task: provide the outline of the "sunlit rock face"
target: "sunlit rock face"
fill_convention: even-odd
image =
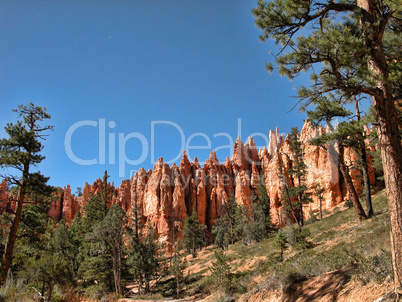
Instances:
[[[281,215],[284,184],[290,187],[298,185],[297,179],[292,178],[287,172],[293,165],[294,155],[290,147],[289,136],[280,133],[278,129],[268,131],[269,145],[257,151],[255,141],[250,137],[244,145],[239,135],[234,144],[232,159],[226,158],[222,164],[218,160],[215,151],[211,152],[203,167],[199,163],[197,158],[190,162],[185,150],[179,164],[170,166],[159,157],[152,170],[139,169],[130,180],[123,180],[118,189],[109,183],[107,187],[111,194],[111,204],[118,204],[130,217],[135,207],[143,220],[143,224],[150,221],[161,241],[168,243],[180,237],[186,216],[196,212],[199,219],[210,230],[222,213],[225,205],[232,196],[239,205],[252,207],[253,197],[258,196],[258,187],[261,181],[265,186],[270,199],[272,222],[277,225],[285,224]],[[328,130],[324,128],[315,128],[306,122],[300,133],[307,173],[304,180],[310,191],[313,202],[305,205],[304,215],[308,215],[311,210],[315,212],[319,211],[320,203],[314,191],[314,187],[322,187],[324,200],[322,206],[323,210],[333,208],[347,198],[346,191],[335,160],[324,148],[310,145],[309,140]],[[82,213],[89,197],[103,190],[103,181],[98,179],[91,185],[85,183],[82,196],[72,194],[70,186],[58,190],[54,195],[47,213],[57,221],[63,219],[69,224],[77,213]],[[0,184],[0,204],[2,209],[15,207],[15,200],[7,189],[7,184],[4,179]],[[358,192],[362,190],[361,176],[357,169],[352,169],[351,175]],[[354,164],[358,156],[351,150],[345,150],[345,160],[347,164]],[[370,179],[373,184],[375,180],[374,171],[370,168]],[[368,164],[371,168],[371,158]]]

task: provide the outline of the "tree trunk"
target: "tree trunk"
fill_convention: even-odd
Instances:
[[[176,277],[176,281],[177,293],[177,299],[180,299],[180,292],[179,281],[179,277]]]
[[[51,283],[53,282],[49,282],[49,288],[48,299],[46,300],[51,301],[52,294],[54,286],[55,285]]]
[[[120,259],[120,254],[118,250],[117,252],[117,248],[113,248],[113,273],[114,277],[115,289],[116,293],[120,296],[122,295],[121,282],[120,273],[121,275],[120,268],[120,263],[119,265]]]
[[[367,161],[367,155],[365,143],[365,136],[364,129],[361,129],[360,146],[361,144],[361,154],[362,168],[364,187],[365,196],[367,211],[367,215],[370,219],[374,214],[371,197],[371,187],[370,183],[368,166]],[[360,121],[360,113],[358,103],[356,96],[354,96],[354,101],[356,112],[357,120]]]
[[[299,194],[299,220],[300,226],[304,226],[303,207],[303,200],[301,195],[303,194]]]
[[[351,178],[349,174],[348,169],[344,161],[344,147],[342,143],[343,142],[339,142],[339,149],[338,158],[339,168],[344,178],[348,193],[349,193],[350,197],[355,209],[360,221],[367,219],[367,217],[362,207],[357,194]]]
[[[369,176],[369,171],[367,161],[367,156],[365,146],[362,150],[362,156],[361,154],[362,160],[362,167],[364,186],[365,196],[367,211],[367,215],[370,219],[374,214],[371,197],[371,188]]]
[[[377,18],[374,0],[358,0],[357,5],[362,9],[363,13],[361,19],[363,34],[366,44],[371,53],[368,59],[368,65],[370,70],[377,77],[377,87],[378,93],[373,96],[373,100],[376,117],[378,134],[384,173],[388,203],[388,210],[390,218],[391,234],[391,247],[394,272],[394,284],[396,292],[402,292],[402,150],[401,139],[398,126],[398,120],[394,102],[393,103],[386,57],[382,42],[382,29],[380,26],[384,23],[379,21]],[[386,15],[379,16],[384,19],[380,21],[385,21]]]
[[[297,217],[292,205],[292,204],[289,194],[288,189],[286,184],[285,191],[286,191],[287,197],[289,204],[290,209],[293,216],[298,226],[299,232],[301,232],[302,228],[302,226],[298,218]]]
[[[376,100],[374,105],[376,110],[377,119],[379,123],[378,132],[381,151],[388,203],[388,210],[390,219],[391,233],[391,243],[393,263],[394,273],[394,279],[395,289],[402,288],[402,191],[402,154],[401,139],[399,136],[399,132],[394,104],[389,99],[388,102]]]
[[[138,294],[141,295],[142,281],[142,276],[139,276],[138,279]]]
[[[19,194],[17,203],[17,207],[14,218],[11,225],[8,236],[7,241],[2,259],[1,267],[0,284],[1,285],[5,284],[7,278],[8,272],[12,262],[13,252],[14,247],[16,240],[17,235],[18,227],[20,223],[23,204],[25,197],[25,189],[22,183]]]
[[[319,207],[320,205],[320,219],[321,221],[323,217],[322,214],[322,198],[319,198],[320,203]]]
[[[150,290],[150,283],[149,276],[145,275],[145,294],[148,294]]]

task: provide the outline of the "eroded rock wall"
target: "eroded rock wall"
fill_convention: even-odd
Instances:
[[[251,137],[244,145],[240,137],[235,141],[232,158],[226,158],[223,163],[219,163],[215,151],[212,151],[203,168],[196,158],[191,163],[185,151],[179,165],[174,164],[170,166],[160,158],[155,164],[152,170],[139,169],[130,180],[123,180],[118,189],[108,184],[112,191],[112,203],[119,204],[130,216],[135,206],[143,219],[143,223],[149,221],[157,232],[161,241],[169,242],[174,238],[178,238],[186,216],[196,212],[201,223],[206,224],[210,230],[216,219],[222,215],[224,206],[233,195],[238,204],[251,207],[252,197],[258,195],[258,186],[263,180],[270,198],[272,223],[279,225],[284,223],[281,215],[284,183],[290,187],[297,185],[297,180],[292,178],[287,172],[293,165],[294,157],[288,136],[283,136],[278,129],[269,131],[269,145],[257,151],[255,141]],[[314,191],[315,186],[324,188],[322,210],[333,208],[347,198],[345,189],[336,162],[324,148],[310,145],[309,140],[327,130],[323,128],[314,128],[307,122],[301,130],[300,138],[305,156],[304,160],[307,167],[306,184],[312,194],[313,202],[304,206],[304,216],[308,216],[310,209],[316,213],[321,205]],[[65,219],[68,224],[78,212],[82,212],[86,202],[90,196],[102,190],[103,182],[100,178],[91,185],[85,183],[82,196],[78,197],[72,195],[70,185],[59,191],[50,205],[49,214],[57,220]],[[357,190],[363,190],[358,170],[350,170]],[[351,150],[347,150],[345,159],[348,164],[354,164],[357,160],[357,155]],[[8,197],[7,184],[3,181],[0,185],[0,199],[4,200]],[[375,181],[373,169],[369,179]],[[261,174],[265,178],[260,180]]]

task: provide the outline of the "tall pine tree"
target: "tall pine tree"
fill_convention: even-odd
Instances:
[[[302,144],[299,137],[299,131],[297,127],[292,127],[290,135],[290,148],[293,153],[293,160],[291,168],[287,171],[289,175],[291,175],[293,179],[294,186],[289,189],[290,197],[296,197],[298,201],[298,208],[299,212],[298,215],[299,217],[298,222],[301,228],[304,224],[303,204],[311,202],[310,194],[307,192],[308,188],[305,184],[305,179],[307,166],[305,165]]]
[[[1,263],[0,282],[1,286],[6,280],[8,272],[12,262],[14,246],[16,241],[17,233],[20,222],[23,205],[27,195],[31,194],[36,191],[46,192],[50,192],[46,184],[49,178],[44,176],[39,172],[32,172],[31,168],[43,161],[45,157],[40,154],[43,147],[41,140],[44,140],[47,131],[53,129],[53,126],[40,124],[45,120],[50,119],[51,116],[46,112],[46,108],[37,107],[32,102],[27,105],[21,105],[14,111],[23,119],[14,124],[10,123],[6,125],[5,130],[9,137],[0,140],[0,166],[2,169],[11,168],[20,173],[20,175],[2,175],[7,181],[18,188],[18,195],[16,199],[16,210],[12,214],[12,222],[9,230]]]

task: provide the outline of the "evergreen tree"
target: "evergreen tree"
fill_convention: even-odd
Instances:
[[[234,275],[231,271],[231,267],[230,266],[228,257],[224,254],[223,250],[217,250],[214,254],[216,261],[212,263],[212,267],[210,268],[211,272],[211,277],[215,285],[220,289],[222,289],[228,294],[233,293],[234,289],[233,283]]]
[[[349,166],[345,164],[344,154],[345,148],[352,148],[358,152],[358,150],[365,147],[364,141],[361,140],[361,125],[357,124],[353,121],[350,122],[344,121],[338,125],[336,129],[333,127],[332,122],[333,117],[350,118],[351,112],[345,109],[340,101],[336,100],[331,101],[326,98],[321,98],[315,111],[307,111],[310,120],[315,125],[324,120],[328,126],[330,133],[324,133],[318,137],[311,139],[309,143],[326,148],[328,146],[329,153],[337,164],[341,175],[342,175],[352,202],[360,221],[368,218],[364,211],[359,200],[359,197],[349,173]],[[335,150],[334,143],[335,141],[338,146],[338,151]]]
[[[317,197],[319,200],[320,217],[320,219],[321,221],[323,217],[322,214],[322,204],[324,200],[324,198],[323,194],[325,190],[326,189],[320,186],[321,185],[316,185],[314,188],[315,193]]]
[[[260,216],[264,218],[264,222],[265,230],[267,234],[273,230],[272,221],[271,223],[270,204],[270,199],[266,190],[265,177],[264,171],[261,171],[259,180],[259,184],[257,188],[257,198],[259,202],[259,209],[260,207],[262,212]]]
[[[41,294],[47,296],[47,301],[51,301],[53,290],[56,285],[64,285],[71,284],[72,280],[71,271],[68,263],[64,257],[58,254],[55,254],[50,251],[43,251],[39,258],[31,257],[27,260],[25,267],[25,274],[28,279],[32,282],[37,282],[38,284],[42,284],[41,289]]]
[[[89,195],[87,202],[84,206],[84,213],[83,221],[82,223],[86,225],[87,231],[85,232],[90,232],[95,224],[103,220],[106,215],[104,211],[104,206],[99,192],[96,194],[92,194],[94,193],[90,192]]]
[[[357,122],[356,128],[358,127],[355,132],[356,140],[357,140],[353,147],[353,149],[359,157],[360,163],[362,169],[364,188],[365,197],[367,210],[367,215],[370,219],[374,214],[371,197],[371,187],[369,173],[368,160],[365,141],[366,139],[366,134],[362,125],[366,121],[362,120],[361,113],[359,109],[359,105],[357,97],[353,96],[355,107]],[[367,122],[369,118],[366,118]]]
[[[76,192],[77,196],[81,197],[79,196],[83,196],[82,188],[81,187],[77,187],[77,188]]]
[[[280,257],[283,262],[283,253],[287,248],[287,243],[288,243],[286,235],[281,231],[279,231],[275,237],[274,242],[274,247],[280,250]]]
[[[279,150],[277,148],[276,153],[278,160],[278,176],[282,183],[282,197],[281,204],[280,223],[281,227],[292,221],[292,217],[299,227],[299,231],[301,231],[301,223],[299,222],[299,218],[295,211],[293,207],[292,201],[290,197],[289,187],[283,170],[283,162]]]
[[[103,243],[106,249],[106,254],[112,263],[112,267],[115,291],[119,297],[123,294],[122,283],[122,268],[125,257],[125,249],[124,240],[126,233],[127,218],[125,212],[117,205],[113,205],[109,210],[105,218],[95,226],[93,233],[95,238]]]
[[[227,248],[232,241],[231,232],[229,221],[229,219],[227,215],[222,215],[222,216],[215,220],[215,224],[212,228],[212,233],[215,237],[214,240],[214,244],[218,246],[219,248],[223,249]]]
[[[289,189],[289,193],[290,197],[296,197],[298,200],[298,207],[299,211],[298,216],[299,229],[304,225],[304,221],[303,204],[311,202],[311,198],[307,192],[308,188],[305,184],[305,178],[307,166],[305,165],[302,144],[299,138],[299,131],[297,127],[293,127],[289,136],[290,140],[290,148],[293,152],[294,157],[291,168],[288,170],[288,174],[293,177],[293,183],[295,179],[298,183]]]
[[[400,28],[402,11],[399,2],[374,0],[320,1],[276,0],[267,3],[263,0],[259,0],[258,5],[253,11],[257,26],[264,31],[261,40],[271,38],[282,45],[281,53],[275,58],[282,74],[294,79],[301,71],[312,70],[311,78],[314,84],[311,88],[301,87],[298,92],[304,107],[334,93],[338,99],[349,99],[354,96],[365,95],[373,100],[384,171],[390,217],[395,288],[402,288],[402,238],[399,233],[402,222],[402,150],[397,111],[394,103],[401,98],[400,86],[402,74],[401,70],[402,54],[399,46],[402,39]],[[304,36],[301,31],[307,29],[308,35]],[[272,64],[267,65],[268,70],[272,71]]]
[[[318,137],[311,139],[310,142],[312,145],[325,146],[329,144],[334,141],[336,141],[338,145],[338,165],[344,180],[350,197],[355,209],[356,213],[360,220],[364,220],[368,218],[364,211],[359,200],[359,198],[350,175],[349,166],[345,163],[344,156],[345,148],[354,146],[358,142],[355,138],[356,133],[360,132],[360,127],[353,127],[353,123],[349,123],[343,120],[338,126],[329,133],[324,133]]]
[[[39,205],[30,204],[26,204],[23,208],[21,216],[21,222],[17,234],[17,238],[14,250],[13,263],[11,267],[13,272],[18,273],[24,269],[24,264],[30,257],[38,257],[42,251],[48,249],[55,226],[54,220],[48,216],[45,208]]]
[[[238,218],[236,214],[237,212],[238,214],[238,209],[239,205],[237,204],[236,199],[234,194],[233,192],[230,196],[228,201],[223,207],[222,213],[227,216],[227,220],[229,224],[230,228],[230,234],[231,244],[233,244],[237,241],[235,227],[236,229],[236,218]]]
[[[242,205],[236,205],[235,210],[234,236],[235,240],[242,240],[245,245],[249,244],[254,240],[256,240],[256,238],[253,227],[254,217],[254,212],[250,211],[249,207],[245,205],[241,206]],[[255,226],[258,227],[257,223]]]
[[[68,245],[64,240],[69,239],[64,236],[59,236],[67,229],[63,229],[62,225],[56,229],[55,222],[44,212],[41,218],[36,215],[32,217],[29,216],[34,212],[28,211],[28,215],[24,217],[24,213],[31,205],[24,206],[22,222],[20,229],[24,229],[24,233],[17,242],[15,256],[17,260],[13,266],[14,272],[16,271],[17,278],[21,278],[29,282],[41,291],[41,295],[46,295],[48,300],[51,301],[53,290],[56,285],[74,285],[73,269],[67,255]],[[18,259],[21,263],[19,268],[15,271],[15,265],[18,265]],[[35,221],[35,224],[30,224],[30,221]]]
[[[84,210],[85,215],[84,218],[84,223],[89,230],[97,223],[104,219],[108,212],[112,200],[114,188],[106,181],[109,177],[106,170],[105,170],[101,187],[95,195],[91,192],[86,204],[85,203]]]
[[[138,281],[139,287],[139,294],[142,287],[143,281],[145,284],[145,293],[149,293],[150,289],[150,283],[152,279],[156,278],[161,268],[160,266],[162,262],[159,252],[160,248],[161,248],[157,241],[157,239],[153,228],[148,222],[147,231],[138,241],[134,238],[130,251],[128,260],[129,270]]]
[[[107,216],[113,195],[113,186],[107,183],[108,175],[106,170],[99,191],[95,194],[91,193],[84,207],[84,216],[73,223],[74,227],[74,239],[79,246],[78,263],[79,268],[76,275],[85,280],[84,286],[88,286],[89,290],[93,290],[100,294],[110,291],[114,288],[119,295],[121,291],[121,287],[119,281],[119,269],[117,261],[110,253],[118,252],[111,247],[106,240],[105,232],[110,227],[105,227],[104,221]],[[115,210],[108,219],[110,223],[117,214]],[[104,230],[103,231],[101,225],[103,225]],[[114,256],[118,257],[118,253]]]
[[[15,124],[10,123],[4,128],[9,137],[0,140],[0,168],[4,169],[10,168],[20,172],[20,176],[16,175],[2,175],[8,182],[18,187],[18,195],[16,199],[16,210],[12,214],[12,220],[8,234],[1,263],[0,282],[1,286],[6,280],[8,272],[12,262],[14,247],[22,213],[23,203],[28,195],[35,191],[50,192],[46,184],[49,178],[45,177],[39,172],[32,172],[31,168],[41,162],[45,157],[39,154],[43,148],[41,141],[45,138],[46,130],[50,130],[54,127],[48,125],[44,126],[39,124],[50,117],[45,108],[37,107],[31,103],[25,106],[21,105],[14,111],[23,119]]]
[[[206,226],[199,222],[197,214],[194,210],[191,216],[187,215],[184,222],[184,226],[182,232],[184,238],[183,238],[182,242],[183,246],[187,251],[191,253],[194,258],[197,257],[197,250],[202,248],[206,243],[206,238],[205,234],[206,230]]]
[[[80,245],[75,241],[74,234],[74,230],[77,219],[71,223],[70,228],[62,221],[60,221],[54,233],[53,245],[54,247],[55,253],[62,255],[67,262],[69,266],[72,273],[74,279],[76,279],[76,275],[78,268],[79,263],[78,262],[78,254]],[[79,215],[75,216],[79,218]]]
[[[113,263],[106,245],[96,232],[91,231],[85,235],[84,241],[81,247],[79,258],[80,263],[78,273],[79,278],[84,281],[82,284],[86,291],[90,291],[101,296],[108,292],[112,291],[114,286],[113,281],[114,280],[113,273]],[[95,225],[94,229],[96,229]]]
[[[267,222],[266,211],[264,207],[261,203],[253,203],[252,206],[252,221],[250,226],[252,235],[252,239],[258,242],[268,237],[269,232],[272,230],[272,226],[268,228],[267,226]],[[270,218],[268,221],[270,222]]]
[[[140,234],[144,226],[143,219],[144,221],[142,214],[141,216],[141,211],[140,207],[138,203],[138,199],[137,192],[136,188],[134,188],[134,204],[132,204],[131,213],[131,218],[130,220],[131,226],[134,232],[134,236],[137,241],[139,240]]]
[[[170,273],[174,276],[175,280],[176,292],[176,298],[180,300],[180,293],[181,285],[184,280],[184,270],[186,267],[185,262],[182,261],[179,252],[180,248],[177,244],[175,250],[173,257],[172,258],[171,265],[169,269]]]
[[[237,203],[234,194],[231,194],[227,203],[222,206],[222,216],[215,220],[215,224],[212,228],[212,232],[215,236],[214,243],[219,247],[223,249],[228,247],[229,244],[233,244],[242,236],[243,232],[244,221],[247,220],[250,222],[249,216],[245,215],[250,213],[244,212]]]

